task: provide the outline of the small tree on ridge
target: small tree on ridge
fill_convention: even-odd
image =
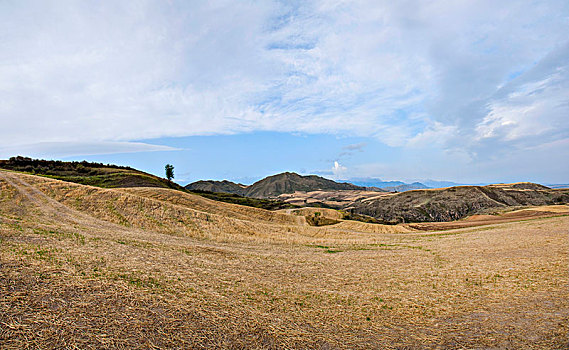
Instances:
[[[174,178],[174,166],[170,164],[167,164],[165,167],[165,173],[168,180],[169,181]]]

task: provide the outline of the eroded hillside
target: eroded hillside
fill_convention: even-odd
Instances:
[[[358,200],[351,204],[349,209],[357,213],[368,215],[385,222],[438,222],[458,220],[474,214],[492,213],[501,210],[512,210],[519,207],[548,205],[569,203],[569,190],[550,189],[544,186],[530,183],[511,184],[480,186],[461,186],[441,189],[416,190],[390,195],[379,196]]]

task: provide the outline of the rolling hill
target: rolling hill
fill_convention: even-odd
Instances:
[[[187,185],[185,189],[194,190],[202,190],[214,192],[224,192],[237,194],[248,197],[257,198],[275,198],[282,194],[293,193],[297,191],[307,192],[321,190],[364,190],[364,188],[348,183],[340,183],[321,177],[314,175],[304,176],[290,172],[286,172],[262,179],[249,186],[240,185],[226,180],[222,181],[214,181],[212,180],[195,182]]]
[[[82,161],[83,162],[70,162],[34,159],[19,156],[4,160],[0,160],[0,169],[22,172],[80,184],[106,188],[130,188],[143,187],[168,188],[186,192],[185,188],[176,183],[139,170],[128,167]],[[206,181],[202,181],[207,185],[196,188],[193,192],[203,197],[219,201],[272,210],[296,207],[278,200],[260,199],[244,197],[238,193],[232,194],[222,193],[228,191],[220,191],[215,185],[209,186]],[[233,184],[228,182],[219,182],[224,186]],[[241,185],[234,184],[237,188]]]
[[[361,187],[348,183],[339,183],[316,175],[302,176],[298,174],[288,172],[267,177],[253,184],[247,188],[246,196],[257,198],[268,198],[277,197],[281,194],[286,193],[293,193],[296,191],[301,191],[306,192],[318,190],[362,190]]]
[[[189,185],[184,188],[173,182],[129,167],[87,162],[67,162],[47,160],[37,160],[24,157],[14,157],[7,160],[0,160],[0,168],[40,175],[47,177],[81,184],[106,188],[166,188],[184,192],[191,191],[195,194],[214,200],[270,210],[291,209],[299,206],[321,206],[344,210],[350,213],[347,217],[357,219],[372,218],[377,222],[393,224],[403,222],[440,222],[458,220],[471,215],[488,213],[500,210],[510,210],[524,206],[547,205],[569,203],[569,189],[551,189],[542,185],[530,183],[500,184],[484,186],[461,186],[439,189],[408,190],[408,186],[422,187],[420,183],[399,185],[393,188],[402,190],[395,194],[367,191],[362,187],[347,183],[340,183],[317,176],[304,176],[288,172],[267,177],[249,186],[233,183],[229,181],[199,181]]]
[[[535,208],[537,215],[515,217],[516,222],[504,222],[480,228],[471,226],[442,232],[427,232],[407,224],[384,225],[342,220],[338,212],[330,209],[304,208],[276,212],[210,200],[185,191],[156,187],[102,188],[0,169],[0,349],[118,348],[141,349],[158,348],[304,349],[330,348],[347,349],[388,348],[565,348],[569,302],[567,291],[567,231],[569,207]],[[514,191],[544,191],[528,185],[517,185]],[[325,226],[308,226],[307,215],[316,224],[333,223]]]

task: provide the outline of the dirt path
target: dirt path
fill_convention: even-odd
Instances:
[[[88,236],[98,237],[115,238],[118,236],[127,237],[134,240],[138,240],[142,237],[147,241],[159,243],[166,243],[176,245],[182,245],[187,244],[187,238],[161,234],[161,233],[124,226],[111,222],[103,220],[67,206],[50,197],[29,183],[23,178],[27,175],[17,174],[6,171],[0,170],[0,179],[6,182],[28,201],[38,213],[32,214],[37,217],[42,224],[55,225],[70,231],[80,230]],[[204,244],[203,247],[209,247],[209,244]]]
[[[110,229],[123,231],[124,227],[105,221],[96,218],[71,208],[61,203],[50,197],[24,180],[20,174],[16,175],[5,171],[0,171],[0,179],[5,181],[22,195],[38,210],[44,215],[59,223],[66,223],[79,225],[87,228],[100,230],[102,229],[106,230]]]

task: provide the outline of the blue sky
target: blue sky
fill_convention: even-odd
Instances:
[[[203,179],[226,179],[247,182],[282,171],[319,174],[334,179],[376,177],[387,180],[442,179],[463,182],[534,181],[544,183],[569,183],[569,112],[569,4],[565,1],[459,1],[359,1],[149,1],[127,2],[105,1],[2,1],[0,7],[0,158],[20,154],[34,157],[101,161],[128,165],[162,175],[165,162],[175,165],[176,179],[181,183]]]
[[[398,152],[372,139],[373,144],[361,142],[363,138],[345,137],[323,134],[312,135],[292,133],[270,132],[255,132],[231,135],[203,136],[158,139],[150,140],[155,144],[166,145],[180,151],[99,155],[81,157],[88,160],[127,164],[157,174],[162,174],[165,162],[175,164],[176,179],[183,183],[200,179],[228,179],[248,184],[258,180],[263,177],[286,171],[292,171],[305,174],[318,174],[337,179],[346,178],[346,167],[367,162],[373,159],[381,159],[385,161],[394,161]],[[345,165],[334,167],[335,161]],[[79,159],[73,156],[67,159]]]

